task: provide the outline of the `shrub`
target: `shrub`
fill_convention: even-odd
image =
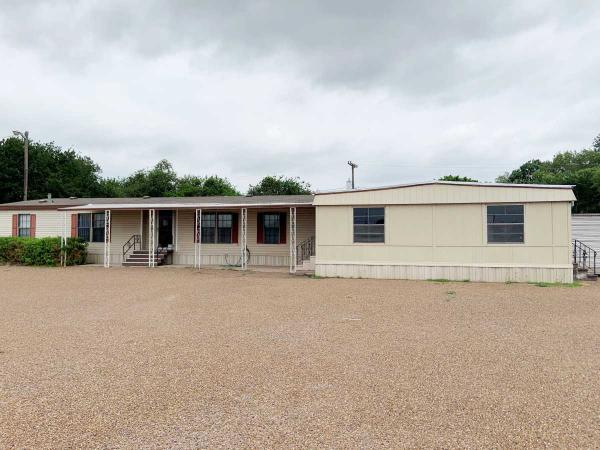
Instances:
[[[32,238],[0,237],[0,264],[10,264],[36,266],[56,266],[60,264],[61,256],[61,237]],[[68,238],[67,243],[65,247],[67,259],[67,265],[84,264],[87,256],[87,243],[75,238]]]

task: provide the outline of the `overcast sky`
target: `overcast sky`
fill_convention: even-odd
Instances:
[[[73,148],[99,162],[106,176],[123,176],[167,158],[180,174],[217,174],[228,177],[243,190],[266,174],[297,175],[319,189],[343,187],[349,175],[348,159],[358,162],[357,185],[369,186],[428,180],[450,173],[470,176],[486,182],[529,159],[550,157],[558,151],[588,147],[600,130],[600,1],[557,0],[541,1],[376,1],[352,0],[203,2],[199,0],[73,1],[1,0],[0,17],[0,136],[8,136],[12,129],[29,129],[33,139]]]

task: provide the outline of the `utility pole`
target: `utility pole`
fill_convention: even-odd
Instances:
[[[24,141],[24,193],[23,200],[28,200],[28,155],[29,135],[28,131],[22,132],[13,129],[13,135],[22,137]]]
[[[352,174],[351,183],[352,189],[355,189],[355,180],[354,171],[358,166],[358,165],[351,161],[348,161],[348,164],[351,168]]]

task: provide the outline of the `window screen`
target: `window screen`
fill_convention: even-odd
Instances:
[[[487,235],[488,243],[524,243],[524,205],[489,205],[487,208]]]
[[[91,236],[91,213],[82,213],[78,215],[78,227],[77,234],[79,238],[89,243]]]
[[[31,218],[30,214],[18,214],[18,237],[31,237]]]
[[[232,230],[233,218],[232,214],[218,214],[217,229],[218,243],[232,243]]]
[[[263,218],[264,236],[264,244],[280,244],[280,213],[271,214],[273,213],[266,213]]]
[[[203,213],[201,223],[201,243],[215,243],[216,233],[216,223],[217,217],[216,213]]]
[[[354,243],[381,243],[385,241],[385,208],[354,208],[354,216],[353,220],[354,228]]]
[[[104,242],[105,222],[105,213],[93,213],[92,226],[93,226],[92,233],[92,242]]]

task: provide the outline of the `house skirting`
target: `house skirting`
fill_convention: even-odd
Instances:
[[[331,262],[323,263],[316,262],[315,275],[323,277],[390,279],[426,280],[431,279],[443,279],[461,281],[465,280],[487,282],[550,282],[573,283],[573,267],[566,265],[540,266],[498,265],[473,265],[413,264],[359,263],[335,263]]]
[[[282,267],[289,266],[289,256],[277,255],[251,255],[248,266],[280,266]],[[202,255],[201,260],[201,265],[206,266],[234,265],[239,264],[240,257],[236,254],[229,254],[227,255]],[[194,262],[194,255],[187,253],[179,253],[175,252],[172,256],[173,265],[193,266]],[[104,264],[104,255],[99,253],[89,252],[87,259],[87,264]],[[110,260],[112,266],[117,266],[122,264],[122,254],[112,254]]]

